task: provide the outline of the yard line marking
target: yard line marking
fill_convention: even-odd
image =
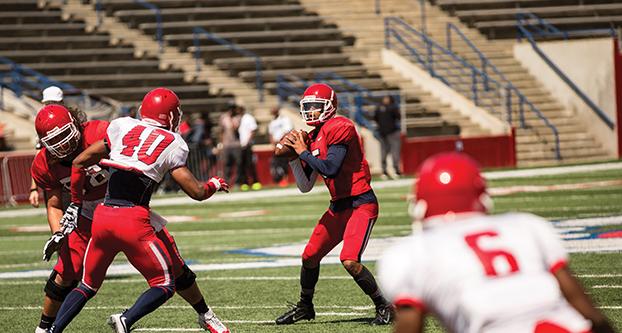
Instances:
[[[300,276],[259,276],[237,277],[211,277],[197,277],[195,281],[295,281],[299,280]],[[5,285],[33,285],[44,284],[46,281],[34,280],[25,280],[20,281],[0,281],[0,286]],[[110,279],[103,282],[106,284],[120,284],[139,283],[143,283],[146,281],[141,278],[129,278],[127,279]],[[321,278],[325,280],[351,280],[351,276],[322,276]]]
[[[605,278],[618,277],[622,277],[622,274],[618,273],[614,273],[616,274],[577,274],[576,276],[580,278]]]
[[[596,289],[622,289],[622,285],[593,285],[595,286],[591,286],[591,288]]]
[[[256,305],[258,306],[249,305],[230,306],[224,305],[219,306],[217,305],[210,305],[210,308],[222,310],[232,310],[255,309],[284,309],[288,306],[284,304],[282,305]],[[361,311],[374,309],[374,306],[351,306],[329,305],[320,305],[314,307],[321,309],[339,309],[356,310]],[[85,306],[83,310],[117,310],[131,307],[129,305],[120,305],[116,306]],[[23,310],[41,310],[42,306],[17,306],[13,307],[5,306],[0,308],[0,310],[8,311]],[[188,305],[184,305],[180,306],[176,305],[165,305],[158,308],[167,309],[193,309]],[[357,313],[366,314],[358,312],[333,312],[316,313],[316,315],[336,315]]]

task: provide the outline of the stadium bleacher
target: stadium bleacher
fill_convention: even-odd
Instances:
[[[464,22],[477,29],[490,38],[516,38],[516,14],[530,12],[561,29],[615,29],[622,25],[622,3],[615,0],[555,0],[551,1],[533,0],[434,0],[440,7],[458,17]]]
[[[210,95],[208,83],[187,81],[187,76],[181,71],[168,68],[161,68],[158,59],[137,54],[132,46],[118,43],[114,44],[109,35],[101,32],[87,33],[85,23],[71,18],[65,19],[59,9],[39,8],[36,1],[1,1],[0,6],[0,31],[7,32],[0,37],[0,55],[44,74],[58,81],[71,84],[93,95],[105,96],[119,101],[127,105],[135,105],[150,88],[164,85],[170,87],[179,93],[184,102],[184,109],[188,112],[218,110],[232,97]],[[0,70],[8,70],[5,64]]]
[[[199,27],[233,43],[238,47],[255,53],[261,58],[264,87],[269,94],[276,94],[277,86],[276,80],[279,74],[292,74],[306,80],[313,80],[317,72],[332,72],[370,91],[390,91],[399,90],[396,86],[389,84],[362,63],[355,61],[343,50],[355,42],[354,38],[343,34],[335,25],[326,23],[322,17],[308,11],[298,1],[282,0],[247,1],[211,0],[190,0],[184,1],[158,0],[149,2],[159,8],[162,21],[163,39],[167,45],[176,47],[183,52],[195,53],[193,28]],[[199,52],[204,62],[215,66],[219,69],[252,85],[256,83],[255,59],[242,56],[228,47],[214,42],[200,34]],[[145,8],[131,0],[102,0],[101,4],[107,15],[112,16],[149,36],[155,36],[157,28],[156,18],[152,10]],[[449,123],[440,118],[438,113],[422,108],[416,96],[406,96],[406,103],[409,131],[413,135],[455,134],[460,131],[456,124]]]

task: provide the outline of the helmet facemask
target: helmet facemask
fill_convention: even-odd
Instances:
[[[300,113],[303,119],[308,125],[312,126],[316,126],[330,119],[335,113],[335,108],[332,103],[331,100],[320,98],[313,96],[305,96],[300,102]]]
[[[61,159],[71,155],[80,145],[81,134],[76,125],[73,121],[60,127],[56,127],[48,132],[46,136],[40,139],[40,141],[47,150],[56,158]]]

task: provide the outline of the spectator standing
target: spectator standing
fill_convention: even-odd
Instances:
[[[386,179],[390,178],[387,169],[387,159],[389,152],[391,155],[396,176],[401,176],[400,165],[401,134],[400,127],[401,114],[397,105],[396,105],[392,96],[388,95],[383,98],[383,99],[381,104],[376,108],[374,115],[374,119],[378,126],[379,139],[381,146],[381,159],[383,173],[382,178]]]
[[[291,121],[287,116],[280,114],[280,109],[276,107],[271,110],[271,113],[274,118],[269,124],[269,128],[268,129],[270,137],[270,141],[273,146],[277,143],[289,132],[294,128]],[[274,182],[279,184],[279,186],[284,187],[288,185],[287,177],[289,161],[285,158],[274,156],[271,162],[271,172]]]
[[[256,170],[254,157],[252,149],[254,143],[254,139],[258,128],[255,118],[251,114],[246,112],[244,107],[239,106],[238,109],[241,116],[238,130],[241,149],[241,157],[238,166],[238,175],[236,183],[239,185],[242,191],[247,191],[251,186],[253,190],[257,190],[261,189],[261,184],[258,180]]]
[[[233,165],[239,165],[241,150],[240,141],[238,131],[240,124],[240,117],[237,113],[237,106],[231,102],[227,107],[226,111],[220,117],[219,123],[221,131],[219,147],[222,147],[222,156],[224,163],[224,177],[228,183],[232,183]]]

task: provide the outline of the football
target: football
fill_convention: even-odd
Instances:
[[[292,130],[283,137],[276,145],[274,153],[275,157],[279,157],[286,158],[290,160],[294,159],[298,156],[294,150],[284,144],[285,141],[288,136],[293,136],[297,130]],[[308,134],[305,130],[300,130],[305,141],[308,145]]]

